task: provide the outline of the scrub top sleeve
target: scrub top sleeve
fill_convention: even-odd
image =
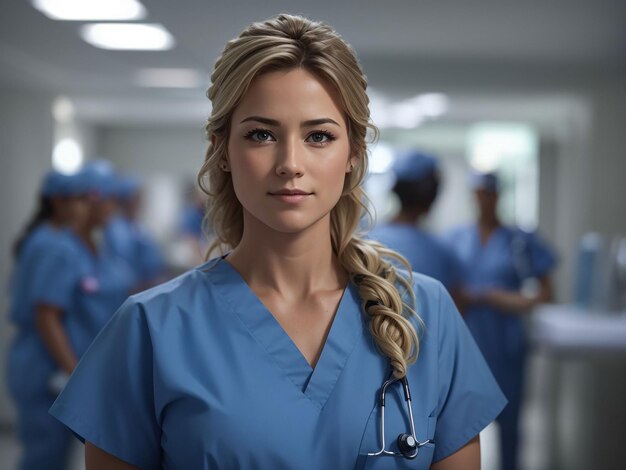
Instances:
[[[65,388],[50,409],[50,413],[74,432],[81,441],[88,441],[106,452],[142,469],[160,469],[160,444],[161,432],[156,418],[153,379],[153,356],[152,345],[142,306],[130,300],[126,300],[84,355]]]
[[[531,263],[532,275],[534,277],[540,278],[548,274],[555,266],[557,262],[557,258],[551,247],[540,237],[536,233],[528,234],[528,244]]]
[[[77,286],[80,277],[76,266],[76,261],[71,250],[64,248],[58,248],[41,254],[40,261],[32,273],[32,289],[33,301],[35,305],[42,304],[51,305],[66,311],[70,306],[73,298],[74,290]]]
[[[438,461],[454,453],[466,444],[499,415],[506,404],[506,400],[489,369],[472,336],[445,289],[439,285],[438,338],[438,404],[435,412],[437,420],[435,432],[435,451],[433,461]]]

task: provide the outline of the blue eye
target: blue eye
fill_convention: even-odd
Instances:
[[[274,140],[273,136],[269,131],[262,129],[253,129],[247,133],[244,137],[255,142],[265,142]]]
[[[307,136],[307,140],[315,144],[325,144],[336,139],[334,136],[328,132],[324,131],[316,131]]]

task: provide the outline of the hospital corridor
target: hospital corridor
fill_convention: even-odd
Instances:
[[[484,470],[621,470],[626,468],[626,13],[624,0],[525,2],[471,1],[329,1],[5,0],[0,5],[0,466],[9,470],[91,470],[97,468],[229,469],[474,468]]]

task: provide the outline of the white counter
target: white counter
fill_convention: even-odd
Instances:
[[[545,305],[537,308],[532,314],[530,321],[530,339],[534,347],[542,350],[547,349],[556,353],[626,353],[626,314],[586,310],[567,305]]]
[[[529,317],[529,333],[534,364],[543,364],[539,374],[534,374],[532,386],[540,392],[537,400],[541,426],[540,440],[543,447],[543,455],[549,456],[548,463],[539,470],[621,470],[626,468],[626,448],[624,444],[626,432],[626,314],[583,310],[572,306],[558,305],[546,305],[536,309]]]

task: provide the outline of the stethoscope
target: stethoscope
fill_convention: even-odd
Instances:
[[[370,456],[390,455],[394,456],[401,455],[408,459],[414,459],[418,454],[420,448],[429,443],[434,443],[434,440],[429,439],[421,442],[417,440],[415,432],[414,421],[411,404],[411,397],[409,385],[406,376],[400,379],[396,378],[389,379],[383,383],[380,394],[381,424],[381,448],[378,452],[366,454]],[[386,451],[385,431],[385,395],[388,387],[398,381],[402,382],[405,400],[407,405],[411,429],[411,434],[403,433],[397,437],[397,444],[400,454],[387,450]]]

